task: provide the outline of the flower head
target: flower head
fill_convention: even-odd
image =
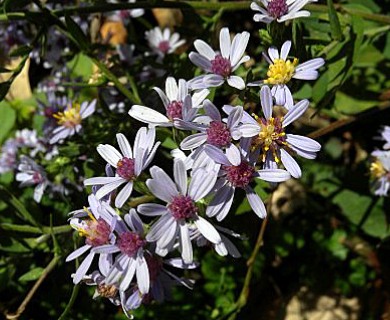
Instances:
[[[294,104],[292,95],[287,85],[292,79],[309,80],[314,80],[318,78],[318,69],[323,66],[325,62],[323,58],[317,58],[309,60],[300,64],[297,58],[291,60],[287,58],[291,47],[291,41],[286,41],[282,46],[280,53],[277,48],[271,46],[268,50],[268,54],[263,54],[266,60],[270,64],[267,73],[267,78],[261,81],[257,81],[249,84],[249,86],[253,86],[265,84],[272,86],[272,93],[276,100],[276,104],[285,106],[288,110]]]
[[[198,52],[191,52],[189,57],[192,62],[208,74],[199,76],[191,80],[189,83],[192,89],[197,89],[221,86],[226,81],[231,86],[240,90],[244,89],[245,83],[241,77],[233,75],[234,71],[243,63],[249,60],[249,56],[243,56],[246,49],[249,38],[249,32],[238,33],[231,42],[230,38],[229,29],[227,28],[222,28],[220,32],[220,51],[215,51],[206,43],[202,40],[197,40],[193,43]]]
[[[175,32],[172,34],[168,27],[163,30],[161,30],[158,26],[153,29],[145,32],[145,36],[148,42],[151,49],[155,53],[162,59],[166,54],[170,54],[174,52],[181,46],[185,43],[185,40],[179,40],[180,38],[179,34]]]
[[[81,130],[82,126],[82,120],[88,117],[95,112],[96,104],[96,100],[94,100],[90,103],[84,101],[81,105],[77,103],[73,103],[69,104],[65,110],[57,112],[53,116],[57,121],[57,128],[53,129],[52,136],[49,140],[50,144],[54,144],[61,140],[73,135]]]
[[[154,89],[158,94],[164,106],[166,112],[166,116],[153,109],[143,106],[133,105],[129,112],[130,116],[140,121],[147,123],[152,126],[162,126],[166,127],[175,126],[174,120],[179,119],[190,121],[194,120],[198,114],[199,108],[209,93],[209,90],[205,89],[194,92],[192,96],[189,93],[188,83],[184,79],[180,79],[177,81],[172,77],[167,77],[165,85],[165,92],[156,87]]]
[[[372,153],[372,160],[370,166],[370,175],[372,182],[372,188],[375,195],[382,196],[387,196],[390,188],[390,151],[381,151],[377,150]]]
[[[198,214],[198,207],[196,203],[208,194],[214,186],[217,176],[216,166],[213,170],[198,169],[193,172],[189,186],[187,187],[187,174],[183,160],[176,159],[174,163],[174,181],[160,168],[155,166],[150,169],[152,178],[147,180],[146,183],[150,191],[159,199],[167,203],[166,206],[158,204],[142,204],[137,208],[141,214],[153,216],[161,215],[158,221],[153,224],[145,239],[151,242],[156,242],[156,253],[164,257],[173,247],[177,237],[178,237],[183,259],[185,263],[192,263],[193,259],[193,252],[189,230],[190,225],[195,224],[196,226],[206,239],[215,244],[221,243],[221,238],[219,234],[212,225]]]
[[[310,12],[306,10],[301,10],[305,5],[311,2],[315,2],[318,0],[261,0],[259,1],[255,1],[251,3],[251,9],[255,11],[259,11],[261,13],[256,13],[253,18],[255,22],[262,22],[268,24],[275,20],[280,23],[297,18],[302,17],[306,17],[310,16]]]
[[[126,137],[120,133],[116,135],[120,151],[110,145],[99,145],[96,150],[103,158],[109,164],[116,169],[116,175],[112,177],[97,177],[86,179],[83,185],[99,185],[103,186],[96,192],[96,198],[101,199],[112,192],[124,183],[125,185],[117,195],[115,201],[115,206],[121,208],[132,193],[134,181],[151,162],[153,159],[160,142],[155,143],[155,128],[148,129],[144,127],[138,130],[135,140],[134,148],[132,149],[130,144]]]

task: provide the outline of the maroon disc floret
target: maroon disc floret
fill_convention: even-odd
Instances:
[[[146,242],[138,233],[129,231],[121,234],[118,241],[118,246],[122,253],[126,254],[130,257],[134,257],[140,248],[142,248],[146,243]]]
[[[91,220],[87,222],[86,235],[86,244],[90,245],[94,247],[103,245],[109,243],[109,238],[111,233],[111,229],[109,225],[106,221],[101,218],[100,218],[96,220]]]
[[[116,173],[121,177],[127,180],[131,180],[134,179],[135,175],[134,170],[134,159],[124,157],[120,160],[119,160],[117,164],[117,168]]]
[[[223,56],[219,54],[215,56],[214,60],[211,60],[211,68],[213,73],[222,76],[226,78],[227,77],[231,75],[232,69],[231,63],[229,59],[222,57]]]
[[[176,220],[192,218],[197,214],[198,209],[193,201],[190,196],[178,195],[173,199],[172,203],[168,205],[168,208]]]
[[[284,15],[288,13],[288,6],[286,2],[286,0],[273,0],[268,4],[267,9],[268,13],[273,17],[276,19],[277,19]]]
[[[167,108],[167,115],[170,120],[172,120],[176,118],[178,119],[182,119],[182,116],[183,102],[179,101],[174,101],[170,102]]]
[[[169,51],[170,47],[170,45],[169,41],[164,40],[159,43],[158,47],[161,52],[165,54]]]
[[[244,161],[243,161],[237,166],[223,166],[224,170],[225,170],[227,175],[227,179],[233,186],[237,187],[244,188],[252,181],[255,170],[254,166],[251,166],[248,162]]]
[[[229,129],[228,129],[226,124],[220,121],[212,121],[209,126],[210,127],[206,130],[207,136],[207,142],[210,144],[220,148],[225,147],[226,147],[230,144],[232,139],[231,136]]]

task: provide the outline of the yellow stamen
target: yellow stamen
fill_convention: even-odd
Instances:
[[[270,65],[267,73],[268,79],[264,80],[264,83],[269,84],[275,85],[278,84],[285,84],[289,82],[294,74],[296,65],[298,64],[298,58],[293,58],[295,59],[291,62],[290,60],[276,59],[275,59],[273,64]]]
[[[97,221],[93,214],[91,212],[88,208],[84,206],[83,209],[88,215],[90,218],[92,220],[96,222]]]
[[[370,168],[370,175],[374,178],[380,178],[386,174],[386,170],[383,166],[379,159],[376,159],[375,161],[371,163]]]
[[[73,104],[68,106],[68,108],[62,112],[59,112],[53,115],[54,118],[57,119],[57,123],[60,125],[70,128],[70,127],[74,127],[80,124],[82,120],[80,113],[80,104],[76,103]]]

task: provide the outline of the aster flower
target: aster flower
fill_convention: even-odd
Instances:
[[[181,46],[185,43],[185,40],[180,40],[180,35],[176,32],[172,34],[169,28],[162,30],[158,27],[156,27],[153,29],[145,32],[145,36],[148,42],[149,46],[155,54],[156,53],[162,59],[166,54],[170,54],[174,52]]]
[[[151,162],[153,159],[160,142],[155,143],[155,129],[142,127],[137,132],[133,149],[125,136],[120,133],[116,135],[119,147],[121,152],[112,146],[100,144],[97,148],[98,152],[106,162],[116,169],[116,175],[113,177],[95,177],[84,180],[84,185],[99,185],[103,186],[96,192],[96,196],[99,200],[113,191],[123,184],[126,184],[117,195],[115,201],[115,206],[120,209],[132,193],[134,181]]]
[[[80,132],[82,125],[81,126],[82,120],[88,117],[95,112],[96,104],[96,99],[91,102],[84,102],[80,105],[81,104],[75,103],[69,104],[63,112],[59,112],[53,115],[54,118],[57,119],[57,123],[59,126],[53,130],[52,135],[49,141],[50,144],[54,144],[61,140]]]
[[[156,242],[156,253],[164,257],[173,247],[178,235],[183,261],[188,264],[193,262],[193,251],[190,237],[189,226],[194,223],[202,235],[209,241],[214,244],[220,244],[222,240],[219,234],[213,226],[205,219],[198,214],[199,209],[196,203],[208,194],[214,186],[217,176],[217,170],[207,171],[201,168],[193,171],[192,178],[187,188],[187,173],[183,161],[176,159],[174,162],[174,178],[175,182],[160,168],[155,166],[150,169],[152,179],[148,179],[146,183],[150,191],[159,199],[167,203],[166,206],[158,204],[142,204],[138,206],[138,211],[142,214],[150,216],[162,216],[152,226],[146,237],[149,242]]]
[[[117,229],[118,234],[118,238],[115,244],[108,244],[96,249],[97,252],[107,254],[120,253],[116,257],[114,262],[108,273],[106,280],[107,285],[118,284],[119,291],[126,291],[130,285],[135,275],[137,279],[137,286],[142,294],[148,293],[150,288],[150,278],[148,265],[144,255],[146,251],[144,248],[148,242],[145,239],[145,231],[142,222],[134,208],[129,213],[124,216],[124,220],[126,223],[121,222]]]
[[[131,9],[127,10],[127,9],[115,11],[111,13],[107,13],[107,19],[113,21],[123,21],[128,20],[131,18],[136,18],[141,17],[144,13],[144,9],[138,8],[140,9]],[[120,3],[116,0],[109,0],[106,2],[111,3]],[[136,3],[136,0],[128,0],[127,3]]]
[[[40,202],[44,192],[49,183],[46,177],[46,175],[42,167],[37,164],[33,160],[26,156],[22,155],[20,159],[20,162],[18,166],[18,171],[19,171],[16,175],[16,180],[21,182],[20,187],[31,186],[35,185],[34,193],[33,197],[36,202]]]
[[[17,168],[17,160],[18,144],[14,138],[13,138],[6,140],[6,142],[2,145],[1,149],[0,158],[0,174],[12,171]]]
[[[387,196],[389,191],[390,185],[390,151],[382,151],[378,150],[371,153],[373,159],[370,165],[370,175],[372,182],[372,189],[374,190],[374,194],[378,196]]]
[[[250,185],[256,177],[269,182],[281,182],[289,179],[290,175],[286,170],[278,169],[265,169],[257,170],[255,166],[257,157],[257,153],[248,152],[249,144],[245,147],[240,149],[240,154],[225,154],[219,149],[214,146],[207,146],[204,151],[216,162],[222,165],[219,174],[219,178],[216,184],[215,195],[209,204],[206,210],[207,216],[211,217],[216,216],[218,221],[224,220],[232,205],[236,188],[240,188],[244,190],[249,203],[253,211],[261,218],[266,218],[266,210],[263,202]]]
[[[154,87],[154,89],[158,94],[166,110],[166,116],[153,109],[143,106],[137,105],[133,105],[129,112],[130,116],[142,122],[147,123],[152,126],[160,126],[169,127],[174,126],[174,119],[182,119],[186,121],[191,121],[196,117],[199,110],[198,109],[209,93],[209,90],[205,89],[193,93],[192,98],[189,94],[189,90],[187,82],[183,79],[179,79],[178,82],[172,77],[167,77],[165,85],[165,93],[160,88]]]
[[[312,2],[316,2],[318,0],[259,0],[251,3],[251,9],[255,11],[259,11],[261,13],[256,13],[253,18],[255,22],[262,22],[268,24],[275,20],[280,23],[285,21],[294,19],[302,17],[306,17],[310,16],[310,12],[306,10],[301,10],[305,5]]]
[[[313,80],[317,79],[319,74],[317,70],[324,65],[325,62],[323,58],[318,58],[312,59],[300,64],[299,63],[297,57],[292,60],[287,59],[291,46],[291,41],[286,41],[282,46],[280,53],[276,47],[270,47],[268,50],[268,57],[265,53],[263,56],[270,65],[267,74],[267,79],[255,82],[249,84],[249,86],[255,86],[265,84],[272,85],[272,93],[276,100],[276,105],[284,105],[288,110],[293,104],[293,97],[287,85],[291,79],[309,80]]]
[[[89,207],[82,210],[78,210],[74,211],[69,214],[71,216],[70,223],[71,227],[78,231],[80,235],[86,237],[85,245],[72,252],[66,259],[67,262],[71,261],[79,257],[88,251],[90,251],[78,268],[73,278],[74,285],[75,284],[79,283],[87,273],[97,252],[96,249],[106,245],[115,243],[116,239],[114,231],[120,218],[113,210],[109,210],[108,203],[100,202],[93,194],[88,197]],[[106,254],[99,254],[99,268],[102,270],[107,270],[111,258]]]
[[[260,91],[260,99],[264,117],[259,117],[255,115],[253,119],[247,112],[243,117],[243,121],[247,124],[245,127],[247,131],[247,136],[252,136],[251,141],[251,148],[259,152],[261,161],[264,162],[265,168],[274,168],[281,162],[286,169],[293,177],[298,178],[301,176],[301,170],[298,164],[289,153],[295,153],[307,159],[314,159],[317,152],[321,149],[321,145],[314,140],[304,136],[285,133],[285,128],[290,124],[301,116],[305,112],[309,105],[309,100],[302,100],[288,110],[284,117],[273,117],[272,113],[273,107],[273,101],[271,92],[268,86],[263,86]]]
[[[183,150],[192,150],[196,149],[196,154],[192,155],[195,161],[205,146],[212,145],[224,150],[228,153],[239,153],[239,151],[232,141],[242,138],[243,134],[240,129],[240,125],[243,113],[243,108],[239,106],[233,108],[226,121],[223,121],[220,112],[212,102],[208,100],[205,100],[204,105],[205,116],[209,117],[207,123],[194,123],[182,120],[175,120],[176,125],[179,129],[194,130],[200,131],[187,137],[181,142],[180,147]],[[207,158],[202,160],[208,161]]]
[[[208,74],[196,77],[189,82],[192,89],[198,89],[221,86],[226,81],[231,86],[240,90],[245,89],[245,82],[241,77],[233,75],[234,71],[243,63],[250,59],[248,55],[243,56],[247,46],[250,34],[248,32],[238,33],[231,42],[228,28],[222,28],[220,32],[220,52],[215,51],[205,42],[199,39],[194,42],[194,46],[198,52],[191,52],[189,55],[190,60],[197,66]]]

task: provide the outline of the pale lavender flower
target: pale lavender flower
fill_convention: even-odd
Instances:
[[[390,151],[377,150],[371,153],[373,159],[370,165],[370,174],[372,182],[372,188],[375,195],[382,196],[387,196],[390,188]]]
[[[190,87],[193,89],[200,89],[220,86],[226,81],[230,86],[241,90],[245,88],[245,83],[242,78],[233,74],[236,69],[243,63],[249,60],[250,56],[244,55],[248,42],[250,34],[247,32],[238,33],[234,38],[232,42],[231,40],[228,28],[222,28],[220,32],[220,52],[214,50],[205,42],[199,39],[194,42],[194,46],[198,52],[191,52],[189,55],[190,60],[197,66],[208,74],[196,77],[189,82]]]
[[[87,273],[97,252],[96,250],[107,245],[115,243],[116,239],[114,231],[117,226],[117,222],[121,219],[112,208],[109,207],[107,203],[99,201],[93,194],[88,197],[89,207],[82,210],[77,210],[70,213],[71,217],[70,222],[71,227],[78,231],[80,235],[86,237],[85,245],[72,252],[66,259],[67,262],[71,261],[79,257],[89,251],[89,253],[80,265],[73,278],[74,285],[75,284],[79,283]],[[104,253],[99,255],[99,270],[107,270],[109,267],[111,259],[108,254]]]
[[[167,203],[166,206],[152,203],[139,205],[138,210],[140,213],[148,216],[161,216],[158,221],[153,224],[146,237],[149,242],[156,242],[156,253],[164,257],[173,247],[178,235],[182,258],[185,263],[193,263],[193,251],[190,236],[189,227],[193,222],[205,238],[214,244],[218,244],[222,241],[220,235],[212,225],[198,214],[198,208],[196,203],[206,196],[213,189],[217,176],[217,170],[213,170],[207,171],[201,168],[193,171],[191,180],[189,186],[187,186],[187,172],[183,161],[176,159],[174,162],[174,178],[175,182],[159,167],[155,166],[150,169],[152,179],[148,179],[146,183],[150,191],[159,199]]]
[[[260,91],[260,99],[264,117],[259,117],[255,115],[254,119],[244,111],[243,122],[247,123],[244,125],[247,137],[251,137],[251,146],[252,150],[258,150],[262,162],[264,162],[265,168],[274,168],[281,162],[288,172],[295,178],[299,178],[302,173],[299,166],[290,153],[295,153],[307,159],[314,159],[317,152],[321,149],[321,145],[312,139],[300,135],[288,134],[285,133],[285,128],[303,114],[309,106],[309,100],[302,100],[288,110],[284,117],[273,117],[272,113],[273,109],[273,101],[271,92],[268,86],[263,86]],[[232,108],[224,108],[229,113]]]
[[[75,103],[69,104],[65,110],[57,113],[52,116],[57,120],[58,127],[53,130],[52,135],[49,141],[50,144],[54,144],[60,141],[77,133],[79,133],[82,128],[81,124],[83,120],[91,115],[95,112],[96,104],[96,99],[91,102],[84,102],[80,105],[81,104]]]
[[[46,177],[46,175],[42,167],[37,164],[33,160],[26,156],[22,155],[20,159],[20,162],[18,166],[18,171],[21,171],[16,174],[16,180],[21,182],[20,187],[32,186],[36,186],[34,190],[34,194],[33,197],[36,202],[40,202],[44,192],[49,183]]]
[[[253,18],[255,22],[262,22],[268,24],[275,20],[280,23],[285,21],[294,19],[302,17],[306,17],[310,16],[310,12],[306,10],[300,10],[307,4],[313,2],[317,2],[317,0],[259,0],[251,3],[251,9],[255,11],[259,11],[261,13],[256,13]]]
[[[133,105],[129,112],[130,116],[142,122],[147,123],[152,126],[160,126],[169,127],[174,126],[174,119],[182,119],[186,121],[192,121],[197,115],[199,110],[198,109],[209,93],[209,90],[205,89],[193,93],[192,98],[189,94],[189,90],[187,82],[183,79],[179,79],[178,83],[173,77],[167,77],[165,85],[165,93],[159,88],[155,87],[154,89],[158,94],[166,110],[166,116],[153,109],[143,106],[137,105]]]
[[[84,185],[103,185],[96,193],[96,197],[100,199],[113,191],[123,184],[126,184],[118,194],[115,200],[115,206],[121,208],[131,195],[134,181],[151,162],[153,159],[160,142],[155,142],[155,128],[150,128],[142,127],[137,132],[134,144],[134,148],[132,150],[130,143],[124,135],[120,133],[116,135],[119,147],[121,152],[112,146],[107,144],[104,145],[100,144],[97,148],[98,152],[106,162],[116,169],[116,175],[113,177],[95,177],[84,180]]]
[[[6,141],[1,148],[0,159],[0,174],[12,171],[17,168],[17,160],[18,144],[14,138],[13,138],[6,140]]]
[[[142,222],[134,208],[129,213],[124,216],[124,220],[126,223],[121,222],[117,227],[118,237],[115,244],[108,244],[96,249],[96,252],[104,254],[109,254],[120,253],[115,258],[115,260],[107,275],[106,284],[118,284],[119,291],[126,291],[129,287],[135,275],[137,279],[137,286],[142,294],[148,293],[150,288],[150,278],[148,265],[145,256],[146,252],[144,248],[148,242],[145,239],[145,231]]]
[[[297,57],[292,60],[287,59],[291,46],[291,41],[286,41],[282,46],[280,53],[276,47],[270,47],[268,50],[268,55],[263,53],[264,57],[269,64],[269,68],[267,74],[267,79],[248,84],[248,86],[256,86],[265,84],[272,85],[272,93],[276,100],[276,105],[283,105],[288,109],[293,106],[293,98],[290,90],[287,85],[291,79],[308,80],[313,80],[317,79],[319,74],[317,70],[324,65],[325,62],[323,58],[316,58],[299,64]]]
[[[15,139],[18,144],[19,147],[21,147],[36,148],[39,143],[39,142],[36,130],[32,130],[25,128],[21,130],[17,130],[15,134]]]
[[[214,146],[207,146],[204,151],[216,162],[222,165],[216,185],[216,191],[215,195],[209,204],[206,210],[207,216],[212,217],[216,216],[218,221],[224,220],[232,205],[236,188],[240,188],[244,190],[249,203],[253,211],[261,218],[266,218],[266,210],[263,202],[261,199],[250,185],[256,177],[269,182],[281,182],[289,179],[290,175],[286,170],[278,169],[265,169],[257,170],[255,166],[258,156],[257,152],[252,153],[248,151],[250,144],[243,145],[238,154],[225,154],[219,149]]]
[[[144,9],[139,8],[137,9],[125,9],[112,12],[106,13],[107,19],[111,21],[124,21],[129,22],[127,21],[131,18],[137,18],[143,15],[144,13]],[[120,3],[116,0],[109,0],[106,2],[111,3]],[[135,0],[128,0],[127,3],[134,3],[137,1]]]
[[[169,28],[162,30],[158,27],[156,27],[153,29],[145,32],[145,36],[152,51],[158,55],[161,60],[166,54],[171,54],[177,50],[181,46],[185,43],[185,40],[180,40],[180,35],[176,32],[172,34]]]

